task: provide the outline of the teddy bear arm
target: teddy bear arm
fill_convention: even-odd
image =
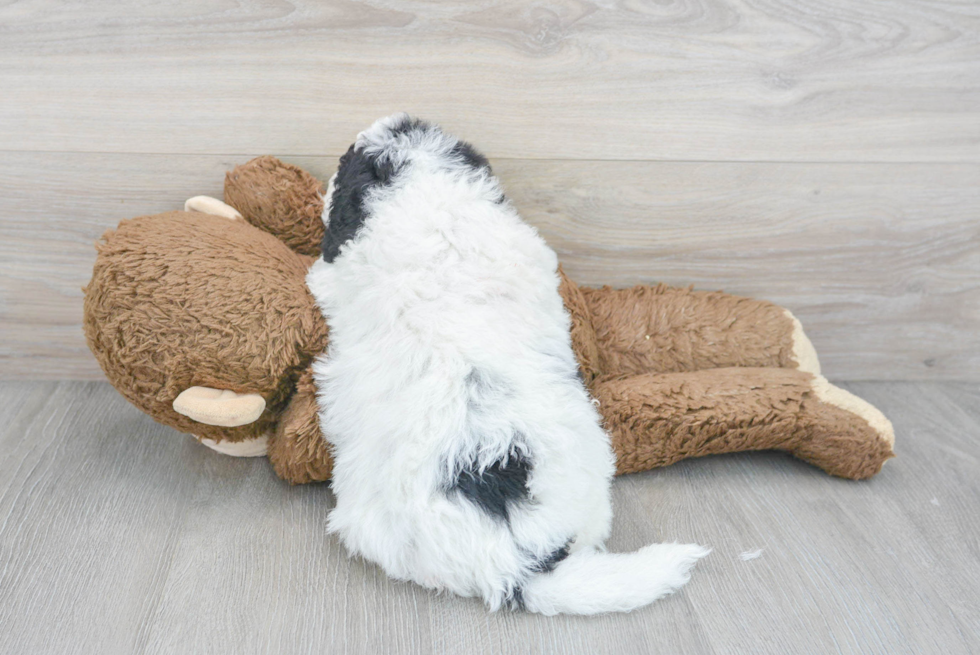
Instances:
[[[333,464],[328,443],[323,438],[320,429],[316,393],[311,369],[307,369],[298,380],[296,390],[269,441],[267,455],[277,475],[292,484],[301,484],[330,480]]]
[[[797,319],[787,310],[772,303],[718,292],[695,291],[689,288],[677,288],[661,284],[656,286],[642,285],[625,289],[579,287],[588,306],[598,350],[599,367],[604,375],[627,375],[691,371],[732,366],[791,368],[819,375],[820,369],[816,353]]]
[[[833,475],[853,479],[872,477],[893,454],[894,433],[888,420],[873,406],[817,376],[791,369],[767,368],[725,368],[702,371],[643,375],[597,381],[593,390],[616,453],[618,475],[668,465],[686,458],[713,454],[772,449],[786,451]]]
[[[323,217],[325,187],[319,180],[299,167],[283,162],[272,156],[262,156],[238,166],[226,174],[224,189],[224,201],[240,213],[248,222],[278,238],[297,253],[313,257],[318,257],[324,232]]]

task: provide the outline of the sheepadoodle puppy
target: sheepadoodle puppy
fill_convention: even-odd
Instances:
[[[343,158],[330,186],[322,254],[306,280],[330,326],[330,348],[315,364],[323,431],[333,448],[335,506],[328,523],[350,551],[379,564],[390,576],[466,596],[480,596],[493,611],[504,605],[547,614],[628,611],[653,601],[686,583],[693,563],[708,552],[698,545],[654,544],[629,555],[603,552],[611,521],[610,487],[615,465],[609,439],[578,372],[570,340],[570,321],[559,294],[556,255],[507,201],[485,158],[471,147],[431,125],[401,114],[382,119],[360,134]]]

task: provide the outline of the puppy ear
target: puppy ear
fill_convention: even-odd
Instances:
[[[174,411],[200,423],[224,427],[235,427],[250,424],[257,420],[265,409],[266,403],[264,398],[258,394],[239,394],[232,391],[199,386],[193,386],[180,393],[173,402]]]
[[[185,201],[184,210],[190,212],[198,212],[220,216],[234,220],[242,220],[242,215],[232,207],[222,201],[212,197],[206,196],[196,196]]]

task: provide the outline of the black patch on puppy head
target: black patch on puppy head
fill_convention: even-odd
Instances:
[[[366,218],[364,203],[372,189],[389,184],[397,172],[389,156],[382,153],[399,148],[412,148],[424,142],[426,133],[433,132],[441,133],[438,127],[407,115],[389,127],[382,139],[385,143],[381,153],[375,151],[370,155],[352,145],[341,159],[334,185],[328,224],[321,245],[322,258],[329,263],[337,257],[343,245],[356,237]],[[488,175],[491,171],[487,159],[466,142],[456,141],[448,153],[449,166],[461,165],[476,171],[486,169]],[[401,137],[406,141],[400,144],[392,143]],[[497,202],[505,201],[502,194]]]
[[[388,184],[395,173],[394,168],[390,161],[380,159],[375,155],[370,156],[356,149],[353,144],[341,158],[334,186],[328,224],[322,242],[321,250],[324,260],[329,263],[336,258],[344,244],[354,238],[364,223],[366,217],[364,202],[366,195],[374,188]]]
[[[400,121],[392,125],[389,129],[389,134],[394,137],[400,136],[406,134],[416,131],[424,132],[432,128],[430,124],[420,119],[405,115]]]
[[[485,168],[487,176],[493,174],[492,168],[487,158],[470,144],[459,140],[450,152],[450,157],[455,159],[475,171],[479,171]],[[502,204],[506,201],[506,197],[502,192],[494,201],[496,204]]]
[[[488,173],[493,171],[486,157],[479,152],[470,144],[464,141],[458,140],[449,152],[449,157],[456,160],[466,166],[475,170],[486,168]],[[389,133],[394,137],[417,132],[421,134],[432,131],[441,131],[439,127],[420,119],[414,118],[406,115],[403,119],[389,128]]]
[[[488,173],[492,173],[491,167],[486,157],[479,152],[469,143],[462,141],[458,141],[452,149],[450,154],[461,161],[466,165],[476,170],[486,168]]]
[[[481,472],[474,461],[457,472],[447,491],[458,493],[494,519],[509,522],[509,509],[514,504],[527,500],[529,493],[527,483],[532,466],[529,460],[515,448],[508,456],[493,463]]]

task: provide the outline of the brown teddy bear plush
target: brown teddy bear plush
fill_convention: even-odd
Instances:
[[[85,290],[84,325],[88,343],[111,383],[136,406],[160,422],[192,435],[220,452],[242,456],[267,455],[278,475],[292,484],[329,480],[332,465],[328,443],[321,436],[311,362],[327,349],[328,329],[305,285],[305,273],[318,252],[322,235],[323,185],[301,169],[264,156],[239,167],[225,177],[225,202],[203,197],[191,198],[184,210],[126,220],[102,237],[91,282]],[[617,473],[636,472],[703,455],[762,449],[784,450],[836,476],[857,479],[872,477],[893,454],[893,426],[875,407],[821,378],[816,354],[797,320],[786,310],[765,301],[662,285],[623,289],[579,287],[560,271],[562,296],[572,320],[571,336],[582,376],[597,403],[617,456]]]

